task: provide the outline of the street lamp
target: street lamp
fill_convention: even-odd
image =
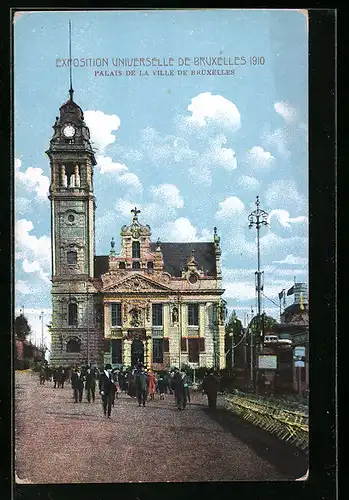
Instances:
[[[255,273],[256,279],[257,302],[258,306],[258,330],[262,337],[261,327],[261,323],[260,319],[261,315],[261,292],[263,289],[262,276],[263,272],[260,271],[260,230],[261,226],[268,226],[268,213],[261,209],[260,210],[260,205],[259,196],[257,196],[255,204],[256,208],[248,217],[250,229],[255,226],[257,231],[257,272]]]
[[[41,311],[41,316],[40,314],[39,318],[41,321],[41,348],[44,349],[44,313],[45,312]]]

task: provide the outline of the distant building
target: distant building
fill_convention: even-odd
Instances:
[[[279,335],[279,336],[288,334],[292,340],[293,348],[297,347],[305,347],[304,368],[301,369],[301,380],[302,390],[308,390],[309,386],[309,311],[307,287],[305,283],[294,283],[294,303],[287,307],[283,312],[281,316],[281,323],[277,325],[275,330]],[[294,389],[298,390],[298,376],[294,363],[293,365],[293,381]]]

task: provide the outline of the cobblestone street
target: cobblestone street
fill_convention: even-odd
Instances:
[[[112,417],[109,421],[103,415],[100,395],[96,396],[96,402],[89,404],[84,396],[82,404],[73,402],[70,384],[61,389],[53,389],[53,382],[46,382],[44,386],[39,386],[39,377],[28,372],[16,372],[15,415],[15,471],[20,481],[37,484],[50,483],[166,482],[199,481],[293,480],[303,475],[307,468],[307,459],[301,452],[230,414],[222,408],[222,400],[219,401],[219,408],[213,414],[208,411],[206,399],[202,394],[195,394],[185,410],[181,412],[175,407],[173,396],[168,395],[161,401],[158,395],[145,408],[137,406],[137,400],[122,394],[112,411]]]

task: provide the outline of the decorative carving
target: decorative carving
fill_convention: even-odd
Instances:
[[[123,281],[116,283],[112,286],[112,280],[109,282],[104,281],[104,291],[109,292],[148,292],[165,291],[170,290],[162,284],[146,279],[139,275],[137,275]]]
[[[147,340],[146,332],[145,329],[141,329],[137,330],[128,330],[126,336],[123,338],[126,340],[143,340],[141,341]]]
[[[140,327],[142,323],[142,311],[140,308],[136,307],[134,307],[130,312],[132,318],[130,322],[130,325],[134,327]]]
[[[173,323],[177,323],[178,321],[178,309],[175,305],[172,309],[172,321]]]

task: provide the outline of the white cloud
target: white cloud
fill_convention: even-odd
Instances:
[[[220,219],[225,219],[233,217],[237,214],[242,213],[245,207],[243,203],[238,197],[234,196],[230,196],[223,201],[219,203],[219,209],[216,213],[216,217]]]
[[[114,174],[114,181],[124,185],[127,187],[133,188],[139,190],[143,190],[142,184],[138,176],[133,173],[128,171],[128,167],[126,165],[113,161],[111,157],[102,155],[98,155],[96,158],[101,174]]]
[[[275,263],[281,264],[300,265],[305,265],[308,263],[308,259],[304,257],[295,256],[291,254],[288,254],[285,258],[285,259],[277,261],[272,261]]]
[[[307,210],[307,204],[306,199],[303,195],[298,192],[298,188],[294,180],[278,180],[271,183],[269,187],[264,194],[264,198],[269,207],[273,207],[283,205],[288,205],[294,209],[303,210]]]
[[[237,161],[235,156],[235,152],[230,148],[221,147],[224,143],[226,145],[227,139],[223,134],[219,134],[209,141],[210,146],[203,155],[199,158],[198,163],[199,168],[207,166],[216,166],[221,167],[229,171],[234,171],[237,167]]]
[[[192,151],[186,139],[182,137],[171,135],[161,135],[155,129],[148,127],[141,131],[141,146],[143,150],[147,155],[149,159],[153,164],[162,168],[162,169],[172,165],[174,163],[178,163],[185,161],[187,166],[194,165],[196,164],[199,157],[198,152]]]
[[[275,209],[270,212],[268,219],[269,224],[272,218],[273,217],[277,218],[279,223],[282,227],[290,228],[293,223],[307,222],[307,220],[308,220],[306,216],[299,216],[292,218],[291,218],[289,213],[287,210],[279,209]]]
[[[266,168],[271,166],[275,159],[270,152],[266,151],[260,146],[255,146],[250,149],[246,150],[246,160],[247,164],[253,168],[253,169],[258,170]]]
[[[97,149],[100,154],[102,154],[107,146],[114,143],[116,138],[115,134],[112,133],[115,132],[119,129],[120,125],[120,119],[116,114],[108,115],[101,111],[89,110],[84,113],[86,123],[90,130],[90,133],[93,146]]]
[[[253,177],[245,175],[241,175],[237,180],[237,184],[241,187],[245,189],[257,190],[260,186],[260,181]]]
[[[20,169],[22,165],[21,160],[17,158],[15,161],[15,175],[16,181],[22,184],[27,191],[36,191],[36,199],[39,201],[47,201],[49,192],[49,188],[50,182],[48,177],[43,174],[43,170],[40,168],[28,167],[23,173]]]
[[[21,219],[16,222],[15,227],[16,249],[22,257],[24,251],[24,255],[30,255],[34,257],[34,259],[46,264],[51,263],[51,237],[44,235],[39,237],[29,234],[34,228],[32,221]]]
[[[269,146],[274,146],[277,152],[281,155],[285,157],[289,157],[291,153],[288,147],[288,134],[286,128],[279,128],[271,132],[268,126],[262,134],[262,140]]]
[[[220,124],[227,127],[231,130],[237,130],[240,128],[241,124],[240,114],[235,104],[220,95],[212,95],[211,92],[205,92],[198,95],[191,99],[191,103],[189,104],[188,109],[191,113],[191,116],[186,120],[203,128],[210,121]]]
[[[15,202],[15,209],[16,215],[24,215],[30,210],[31,206],[31,200],[27,198],[21,197],[16,197]]]
[[[128,170],[127,166],[123,164],[117,162],[113,162],[112,158],[108,156],[100,155],[99,154],[96,158],[97,164],[100,170],[101,175],[102,174],[107,173],[118,173],[123,172]]]
[[[24,295],[27,295],[35,293],[36,291],[33,287],[31,283],[27,281],[21,280],[17,280],[15,284],[16,293],[17,292],[18,292]]]
[[[139,178],[136,174],[129,172],[122,174],[117,178],[118,182],[125,185],[129,187],[132,187],[138,190],[142,190],[143,189],[142,184]]]
[[[297,112],[295,108],[294,108],[289,104],[285,102],[278,102],[274,104],[274,110],[287,122],[292,122],[296,120],[297,118]]]
[[[160,203],[164,203],[169,206],[175,208],[181,208],[185,205],[183,199],[180,195],[179,189],[175,185],[171,184],[159,184],[161,185],[151,187],[151,192],[155,200],[159,201]]]
[[[135,208],[136,205],[139,210],[140,206],[139,204],[135,204],[135,202],[131,202],[125,199],[118,199],[115,204],[115,208],[117,215],[119,215],[123,217],[126,217],[131,218],[132,214],[131,215],[131,210]]]
[[[42,267],[40,263],[37,261],[29,262],[27,258],[24,258],[22,265],[24,272],[29,273],[33,273],[37,272],[41,279],[49,283],[50,281],[48,272],[44,272]]]
[[[197,230],[192,224],[189,219],[184,217],[181,217],[173,221],[168,222],[160,229],[159,234],[163,235],[160,237],[165,241],[188,242],[198,241]]]

